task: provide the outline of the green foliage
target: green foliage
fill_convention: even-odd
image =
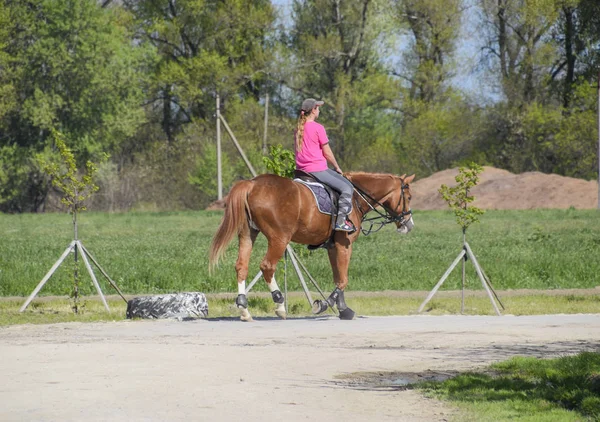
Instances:
[[[559,59],[556,45],[544,41],[548,36],[559,16],[561,5],[557,0],[528,0],[520,2],[499,2],[487,0],[481,0],[482,10],[486,18],[486,25],[490,27],[485,44],[491,49],[487,54],[495,56],[499,59],[492,62],[498,73],[498,80],[509,104],[516,106],[530,103],[534,101],[545,101],[551,94],[550,90],[536,88],[547,87],[547,72],[551,72],[553,63]]]
[[[597,178],[598,163],[597,159],[598,139],[598,115],[597,110],[598,92],[597,85],[582,80],[573,90],[571,97],[572,108],[566,113],[562,113],[557,130],[554,134],[555,140],[551,144],[551,156],[557,157],[552,160],[553,165],[548,167],[551,172],[590,180]],[[552,140],[554,136],[550,133],[547,138]]]
[[[15,22],[11,20],[9,9],[2,4],[0,7],[0,69],[3,69],[0,73],[0,122],[10,113],[14,110],[17,105],[17,101],[15,87],[9,73],[6,69],[10,66],[10,55],[5,52],[11,40],[10,35],[14,28]]]
[[[480,135],[481,128],[480,116],[466,100],[457,93],[450,95],[443,101],[432,103],[417,101],[410,102],[415,117],[406,120],[402,130],[402,136],[397,143],[399,148],[405,155],[404,161],[417,168],[413,169],[420,175],[426,176],[453,166],[462,159],[466,159],[474,153],[474,142]]]
[[[0,146],[0,211],[9,212],[35,212],[41,207],[45,199],[47,191],[47,187],[42,176],[43,172],[37,161],[32,158],[33,153],[31,148],[13,144],[11,145]]]
[[[205,146],[203,153],[197,160],[197,165],[193,173],[188,174],[188,181],[202,192],[214,200],[218,197],[217,174],[217,157],[216,146],[212,143]],[[235,179],[235,169],[231,164],[227,154],[222,153],[221,158],[221,163],[223,191],[226,192],[230,189]]]
[[[263,161],[268,171],[277,175],[288,178],[293,178],[295,169],[295,158],[293,152],[282,147],[281,143],[276,145],[271,145],[269,149],[269,156],[263,157]]]
[[[43,207],[47,192],[41,169],[37,168],[36,156],[50,149],[53,141],[51,129],[56,127],[65,135],[78,166],[83,166],[88,159],[100,158],[105,150],[121,155],[127,138],[136,133],[145,120],[143,89],[154,54],[143,43],[133,41],[134,34],[129,27],[131,17],[121,8],[101,8],[95,0],[54,0],[29,2],[3,2],[0,9],[0,120],[0,155],[10,156],[0,162],[0,167],[7,170],[6,185],[0,189],[0,211],[37,211]]]
[[[484,168],[472,162],[468,167],[459,167],[459,173],[455,178],[457,185],[451,188],[443,184],[439,190],[440,194],[454,212],[457,222],[464,231],[473,223],[478,222],[478,216],[484,214],[484,211],[469,204],[473,202],[474,197],[469,194],[470,189],[476,186],[479,180],[479,175]]]
[[[74,217],[81,211],[87,210],[84,203],[93,193],[98,191],[99,187],[94,183],[94,176],[97,171],[97,165],[90,161],[87,161],[85,171],[80,178],[78,175],[78,170],[73,152],[67,147],[64,137],[60,132],[53,130],[52,133],[62,162],[40,163],[45,172],[51,179],[52,185],[63,193],[61,201],[67,208]],[[105,156],[105,161],[108,157],[109,156]]]
[[[573,91],[571,102],[577,106],[567,113],[561,107],[533,102],[525,106],[511,107],[505,104],[499,104],[493,107],[493,117],[488,120],[491,124],[485,137],[492,140],[487,145],[485,155],[493,165],[518,173],[535,170],[547,173],[556,173],[574,177],[593,179],[597,174],[597,114],[596,110],[597,90],[587,83],[583,83]]]
[[[68,0],[42,1],[34,8],[19,2],[13,2],[9,7],[11,18],[19,21],[20,25],[9,34],[11,41],[5,50],[11,61],[10,74],[17,93],[23,100],[14,118],[20,124],[4,128],[8,133],[10,141],[23,145],[35,143],[38,152],[51,142],[50,129],[57,126],[68,138],[78,142],[73,147],[76,160],[80,163],[102,151],[119,151],[120,144],[135,132],[144,121],[142,89],[146,74],[140,71],[152,61],[152,53],[141,44],[135,47],[131,41],[133,34],[127,27],[129,17],[119,8],[102,10],[94,0],[72,1]]]
[[[169,7],[155,1],[125,1],[126,6],[135,16],[140,30],[156,48],[160,56],[151,87],[152,100],[161,110],[160,118],[167,138],[171,140],[184,126],[195,118],[206,119],[214,113],[214,94],[219,93],[224,103],[237,97],[256,99],[259,91],[265,83],[265,69],[271,57],[271,38],[275,16],[273,5],[267,0],[249,1],[227,0],[223,1],[183,0],[171,3]]]
[[[478,420],[498,420],[498,415],[502,414],[511,420],[580,420],[579,415],[594,421],[600,419],[600,353],[584,352],[578,355],[544,360],[533,357],[518,357],[492,365],[491,369],[497,372],[497,375],[475,373],[463,374],[443,382],[429,382],[420,387],[452,401],[468,403],[468,407],[478,410]],[[576,412],[572,419],[564,410]]]

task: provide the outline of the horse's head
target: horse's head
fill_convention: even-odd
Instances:
[[[404,175],[400,176],[389,174],[376,174],[357,172],[355,173],[347,173],[346,177],[353,183],[357,197],[359,208],[359,212],[362,217],[361,223],[371,224],[368,228],[363,229],[363,233],[368,234],[377,231],[386,224],[395,223],[398,233],[406,234],[411,231],[414,226],[410,204],[411,196],[410,183],[414,180],[415,175],[408,176]],[[377,212],[378,216],[366,219],[365,215],[371,211]],[[377,224],[379,228],[373,229]],[[362,207],[366,202],[366,207]]]
[[[399,177],[399,185],[398,187],[388,201],[389,206],[396,215],[394,219],[397,229],[397,233],[406,234],[411,231],[414,226],[414,222],[412,216],[412,212],[410,206],[411,196],[410,183],[414,180],[415,176],[414,174],[410,176],[403,175]]]

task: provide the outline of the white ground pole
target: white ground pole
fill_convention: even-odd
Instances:
[[[107,280],[117,291],[127,304],[127,301],[120,290],[113,281],[83,245],[80,240],[73,240],[65,250],[61,256],[52,267],[40,282],[19,310],[20,313],[24,311],[46,283],[63,262],[69,253],[79,251],[83,259],[85,266],[100,297],[106,310],[111,311],[108,305],[91,266],[88,260],[88,258],[95,264],[102,274]]]
[[[100,296],[106,310],[110,311],[109,307],[104,296],[96,278],[92,268],[89,263],[87,256],[81,245],[80,241],[76,241],[76,245],[79,250],[89,274],[95,287],[97,291]]]

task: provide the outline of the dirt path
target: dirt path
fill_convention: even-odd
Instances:
[[[356,372],[406,371],[410,372],[472,369],[516,355],[547,357],[599,349],[600,315],[548,315],[519,317],[447,316],[364,317],[353,321],[341,321],[333,317],[288,320],[260,319],[251,324],[228,319],[183,322],[169,321],[132,321],[90,324],[75,323],[35,326],[15,326],[0,328],[0,373],[4,382],[0,388],[0,421],[40,420],[137,421],[191,420],[242,421],[299,420],[390,421],[441,421],[451,419],[453,411],[441,403],[421,397],[416,391],[366,387],[356,388],[338,378]]]

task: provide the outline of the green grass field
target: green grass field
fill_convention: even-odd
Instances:
[[[201,211],[197,212],[108,214],[100,213],[85,213],[80,216],[79,237],[125,294],[153,294],[186,291],[199,291],[207,293],[237,292],[234,264],[237,253],[237,241],[232,242],[220,267],[211,275],[208,271],[208,248],[223,213]],[[469,230],[467,240],[496,289],[542,289],[593,288],[600,284],[600,212],[593,210],[570,210],[489,211]],[[406,236],[398,235],[391,226],[369,236],[361,236],[355,244],[350,270],[349,291],[410,290],[431,290],[461,249],[462,235],[451,211],[416,211],[414,215],[416,228]],[[20,215],[0,215],[0,296],[27,296],[59,257],[73,238],[71,219],[68,214],[24,214]],[[323,289],[328,292],[334,289],[326,250],[321,250],[309,253],[303,246],[295,245],[295,250]],[[40,295],[68,295],[72,282],[73,260],[70,256],[41,291]],[[256,274],[266,247],[265,237],[259,236],[251,262],[250,279]],[[460,290],[460,272],[458,268],[442,286],[442,290]],[[482,288],[472,267],[467,265],[468,289]],[[82,294],[95,294],[88,275],[83,278]],[[300,284],[290,269],[288,280],[290,290],[300,290]],[[99,278],[104,293],[114,293],[109,285]],[[258,282],[254,291],[267,291],[265,283]],[[278,276],[281,281],[283,265],[279,265]]]

